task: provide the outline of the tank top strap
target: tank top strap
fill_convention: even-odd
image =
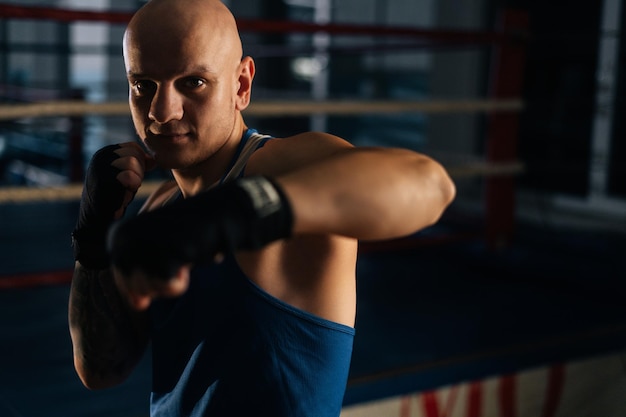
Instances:
[[[260,134],[254,129],[248,128],[242,137],[241,141],[235,154],[230,163],[230,167],[220,180],[219,183],[220,185],[239,178],[243,175],[248,160],[254,152],[264,146],[267,141],[274,138],[273,136]],[[158,206],[164,206],[182,198],[182,193],[176,186],[176,190]],[[217,186],[217,183],[210,187]]]
[[[231,162],[231,167],[221,179],[220,184],[240,178],[243,174],[247,163],[252,154],[263,146],[268,140],[273,138],[272,136],[260,134],[254,129],[247,129],[242,138],[236,154]]]

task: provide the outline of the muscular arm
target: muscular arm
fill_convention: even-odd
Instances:
[[[138,362],[145,349],[148,338],[148,325],[146,313],[131,310],[127,300],[122,297],[114,281],[111,269],[106,258],[103,254],[106,231],[113,220],[121,218],[143,180],[144,173],[153,162],[136,143],[127,143],[103,148],[95,154],[89,165],[74,238],[76,261],[69,302],[69,325],[74,351],[75,368],[85,386],[93,389],[104,388],[122,382]]]
[[[455,196],[455,187],[444,168],[439,163],[424,155],[403,149],[365,147],[355,148],[330,135],[313,134],[277,141],[273,148],[273,153],[267,152],[263,157],[269,159],[258,161],[256,167],[274,165],[272,174],[284,189],[293,207],[294,217],[294,233],[330,233],[366,240],[390,239],[410,234],[436,222]],[[288,165],[284,161],[295,161]],[[288,154],[290,158],[281,156]]]
[[[148,328],[147,313],[130,309],[128,303],[119,294],[109,270],[90,270],[83,267],[77,261],[72,283],[69,302],[69,323],[74,352],[74,360],[75,368],[84,385],[91,389],[100,389],[115,385],[123,381],[130,373],[142,356],[148,341]]]
[[[225,185],[120,224],[114,231],[112,256],[116,269],[118,288],[125,286],[130,303],[137,309],[145,309],[155,297],[180,295],[187,289],[189,265],[222,250],[259,250],[273,241],[300,234],[302,238],[324,235],[329,239],[338,239],[338,235],[354,239],[375,240],[395,238],[413,233],[437,221],[454,196],[454,186],[443,167],[428,157],[408,150],[381,148],[355,148],[341,139],[328,134],[308,133],[286,139],[272,141],[252,156],[247,164],[246,175],[254,177]],[[248,263],[248,275],[259,278],[261,266],[268,259],[284,259],[293,257],[264,250]],[[279,260],[263,270],[276,279],[264,288],[285,284],[287,273],[280,280],[276,272],[284,262]],[[342,245],[343,254],[337,262],[353,265],[354,245]],[[154,231],[167,226],[168,240],[153,239]],[[154,253],[165,254],[158,258],[163,261],[155,265]],[[170,277],[167,281],[152,279],[156,275]],[[342,273],[338,275],[353,279],[353,273]],[[271,179],[253,176],[271,177],[279,186],[273,186]],[[295,239],[283,243],[293,246]]]

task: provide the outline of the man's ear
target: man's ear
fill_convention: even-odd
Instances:
[[[237,110],[242,111],[250,104],[252,83],[255,73],[255,65],[253,59],[247,55],[242,60],[239,66],[238,73],[238,87],[236,105]]]

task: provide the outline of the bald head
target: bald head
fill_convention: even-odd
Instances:
[[[160,166],[172,169],[181,169],[201,165],[208,160],[228,143],[238,143],[245,128],[241,112],[249,105],[255,69],[252,57],[242,57],[242,47],[234,17],[219,0],[151,0],[131,18],[124,37],[124,58],[129,84],[129,104],[137,133],[151,151]]]
[[[185,48],[194,43],[200,43],[203,48],[211,49],[219,59],[238,62],[242,56],[242,47],[235,19],[229,9],[220,0],[151,0],[134,15],[127,28],[124,39],[124,51],[126,56],[127,48],[136,47],[147,48],[152,47],[167,49],[168,45],[173,48]]]

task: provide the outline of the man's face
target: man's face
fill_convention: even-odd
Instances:
[[[230,136],[241,134],[235,130],[239,63],[217,38],[210,36],[209,31],[191,30],[184,33],[164,33],[157,30],[148,29],[127,33],[124,46],[125,60],[129,85],[129,101],[134,124],[139,136],[153,153],[160,166],[169,169],[185,169],[206,160],[220,149]]]

